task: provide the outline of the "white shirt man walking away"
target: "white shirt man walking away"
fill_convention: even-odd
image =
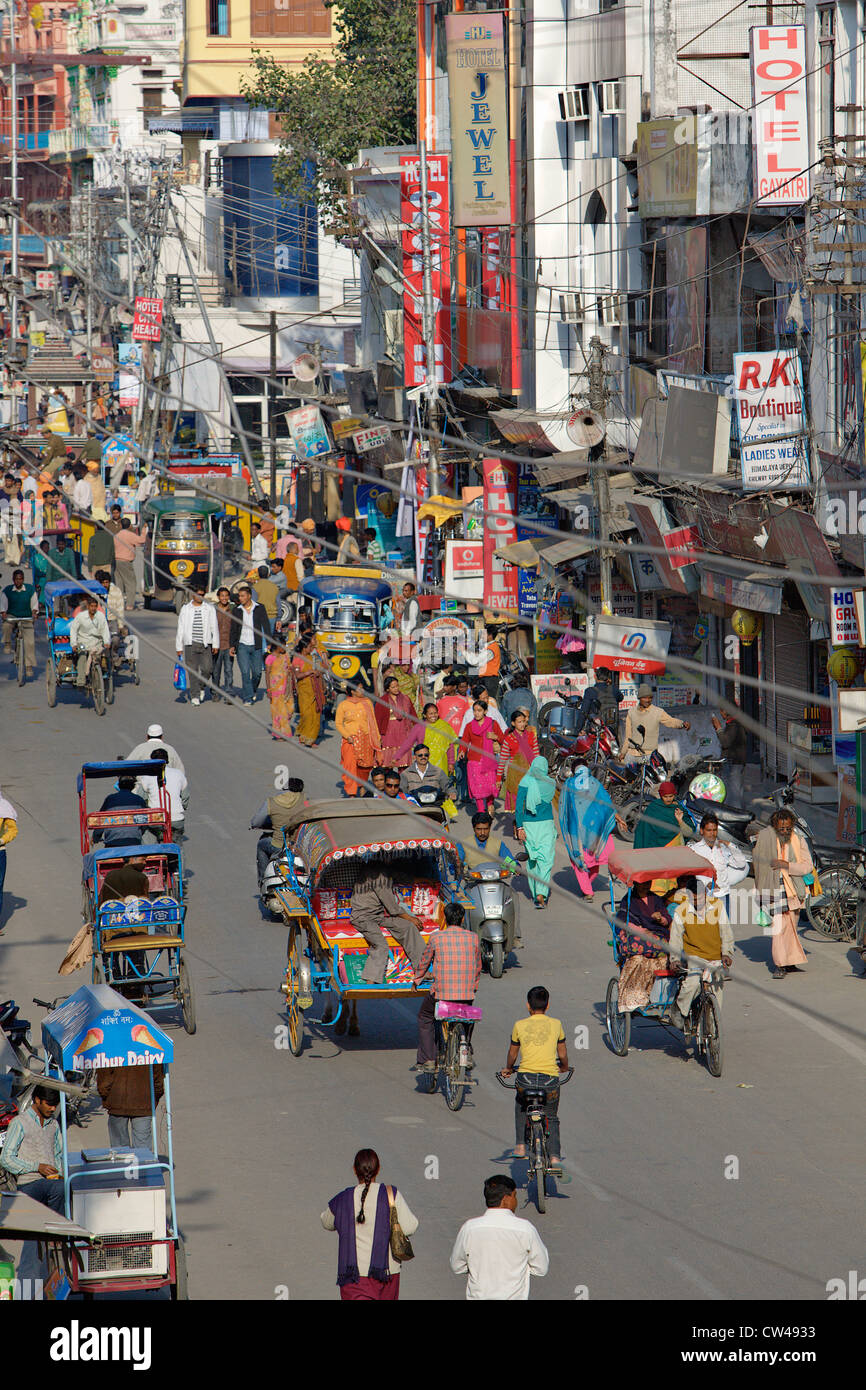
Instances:
[[[175,643],[178,656],[188,671],[190,704],[198,707],[205,698],[208,688],[201,677],[209,679],[212,674],[214,662],[219,653],[220,641],[215,607],[205,601],[201,590],[192,590],[190,599],[181,609],[179,613]]]
[[[549,1255],[535,1228],[530,1222],[515,1215],[517,1205],[516,1185],[510,1177],[497,1175],[487,1179],[484,1185],[484,1196],[487,1209],[485,1215],[467,1221],[460,1229],[450,1259],[450,1265],[454,1274],[468,1274],[466,1294],[468,1300],[502,1301],[507,1300],[529,1300],[530,1275],[542,1277],[548,1273]]]

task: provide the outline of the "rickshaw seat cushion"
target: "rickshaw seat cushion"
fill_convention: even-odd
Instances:
[[[362,977],[367,961],[367,943],[363,942],[365,949],[361,951],[352,950],[345,953],[341,951],[338,967],[339,981],[350,988],[367,986]],[[414,981],[413,967],[398,944],[387,938],[390,950],[385,982],[388,986],[395,985],[412,985]]]
[[[338,888],[334,889],[320,889],[313,894],[313,908],[325,935],[330,938],[352,937],[363,940],[351,925],[351,889]],[[395,896],[400,904],[423,922],[423,931],[428,932],[439,929],[444,921],[438,885],[432,881],[419,880],[411,885],[394,884]]]

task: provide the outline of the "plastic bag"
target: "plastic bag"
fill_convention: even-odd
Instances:
[[[174,667],[173,680],[174,688],[180,692],[186,692],[188,688],[188,678],[185,666],[180,662],[176,662]]]

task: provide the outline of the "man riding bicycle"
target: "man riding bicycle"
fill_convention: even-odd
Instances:
[[[436,1000],[472,1004],[478,987],[482,969],[482,958],[476,933],[463,928],[465,910],[459,903],[449,902],[443,906],[445,928],[433,936],[426,946],[415,971],[415,982],[419,985],[432,965],[433,982],[430,993],[424,998],[419,1010],[417,1064],[422,1071],[436,1071],[436,1048],[435,1004]],[[473,1025],[466,1024],[466,1040],[470,1042]]]
[[[34,621],[38,614],[38,601],[35,586],[24,583],[24,570],[14,569],[12,577],[12,583],[4,587],[0,595],[0,613],[2,617],[2,637],[4,652],[11,654],[13,629],[20,629],[23,642],[26,673],[27,677],[33,678],[35,667]]]
[[[105,614],[100,610],[97,597],[90,593],[86,599],[86,607],[75,614],[70,629],[70,646],[77,659],[76,686],[83,689],[86,681],[89,660],[99,660],[103,649],[110,646],[111,636]]]
[[[529,990],[527,997],[529,1016],[517,1021],[513,1027],[506,1065],[501,1075],[508,1077],[517,1070],[515,1101],[516,1144],[513,1153],[516,1158],[526,1158],[525,1138],[526,1124],[524,1095],[527,1089],[544,1090],[547,1094],[544,1109],[549,1128],[550,1163],[553,1168],[561,1163],[558,1111],[561,1073],[569,1067],[564,1030],[560,1020],[547,1016],[550,995],[546,987],[536,986]]]

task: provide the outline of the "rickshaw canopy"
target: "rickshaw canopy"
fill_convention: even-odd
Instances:
[[[132,858],[154,858],[175,856],[180,861],[182,850],[176,843],[160,843],[121,846],[108,846],[92,851],[93,865],[108,860],[126,860]]]
[[[143,510],[149,512],[156,517],[163,515],[183,512],[207,516],[211,516],[224,510],[224,504],[219,502],[204,498],[170,495],[151,499],[145,505]]]
[[[44,594],[47,599],[53,601],[60,598],[80,594],[92,594],[99,598],[107,598],[107,590],[96,581],[80,580],[82,581],[53,581],[46,584],[44,588]]]
[[[78,775],[76,784],[79,795],[83,792],[85,779],[155,776],[160,783],[164,781],[165,763],[160,760],[148,760],[144,761],[117,761],[94,763],[85,763]]]
[[[300,587],[301,593],[317,602],[321,602],[341,597],[354,601],[361,600],[380,603],[392,597],[391,585],[375,577],[365,577],[325,575],[304,579]]]
[[[47,1054],[60,1070],[86,1071],[107,1067],[121,1067],[168,1064],[173,1061],[173,1041],[155,1023],[149,1015],[106,985],[84,985],[62,1005],[47,1015],[42,1022],[42,1040]]]
[[[715,869],[711,862],[686,847],[673,848],[662,848],[614,850],[608,861],[609,874],[629,887],[638,882],[647,882],[656,879],[673,879],[683,876],[698,876],[715,879]]]
[[[312,879],[332,863],[361,861],[370,856],[382,854],[398,858],[414,852],[429,853],[442,849],[457,852],[454,842],[430,821],[427,829],[422,823],[424,817],[407,814],[405,806],[387,807],[380,802],[366,815],[359,815],[356,809],[348,811],[344,802],[326,802],[298,808],[294,822],[298,827],[294,843],[295,852],[305,861]]]

